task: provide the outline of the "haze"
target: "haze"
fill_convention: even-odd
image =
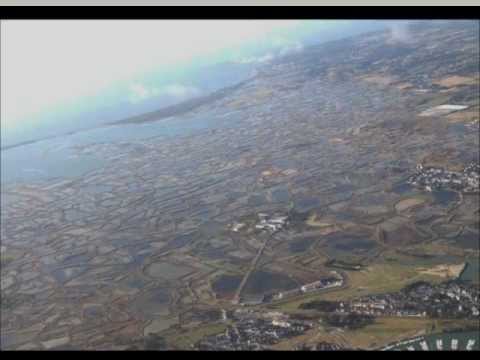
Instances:
[[[224,62],[247,64],[267,62],[279,55],[302,50],[305,39],[321,31],[327,39],[329,30],[337,36],[342,33],[334,30],[340,26],[347,27],[352,23],[347,21],[203,21],[3,21],[1,30],[2,48],[2,135],[3,145],[58,133],[60,124],[67,130],[74,130],[80,126],[104,121],[137,114],[192,97],[214,89],[197,87],[192,80],[195,76],[184,76],[187,71],[198,71],[201,67]],[[165,104],[158,100],[147,107],[137,105],[162,96]],[[99,109],[116,109],[108,114],[98,114]],[[228,77],[235,76],[236,70],[226,70]],[[317,43],[322,37],[314,36]],[[231,84],[222,82],[218,87]],[[236,76],[229,81],[237,82]],[[177,81],[183,75],[184,81]]]

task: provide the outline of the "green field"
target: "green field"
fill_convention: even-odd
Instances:
[[[191,349],[194,344],[203,338],[207,336],[219,334],[226,330],[228,325],[225,323],[215,323],[211,324],[204,324],[194,329],[189,330],[180,334],[175,332],[171,333],[166,333],[165,336],[169,344],[175,348],[185,350]]]

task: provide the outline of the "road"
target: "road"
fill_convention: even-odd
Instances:
[[[267,238],[257,253],[255,257],[252,261],[249,267],[237,289],[232,301],[233,304],[239,304],[240,300],[240,296],[245,285],[248,280],[249,277],[254,269],[255,269],[258,262],[263,252],[269,241],[273,236],[273,234]]]

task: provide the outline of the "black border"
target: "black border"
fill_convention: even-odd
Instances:
[[[185,6],[72,6],[0,6],[0,19],[59,19],[73,20],[78,19],[142,19],[147,20],[152,19],[225,19],[229,20],[252,19],[359,19],[453,19],[480,19],[478,7],[472,6],[457,7],[453,6],[330,6],[196,6],[189,7]]]
[[[132,20],[136,19],[145,20],[193,19],[232,20],[259,19],[293,19],[306,20],[310,19],[351,20],[451,20],[480,20],[478,8],[474,6],[464,6],[460,7],[450,6],[283,6],[279,7],[265,6],[160,6],[61,6],[0,6],[0,20],[81,20],[85,19],[96,20]],[[57,355],[64,356],[66,352],[72,355],[76,353],[83,357],[84,353],[96,356],[114,352],[116,357],[122,352],[110,351],[73,350],[75,351],[53,351],[47,352],[49,357]],[[191,353],[196,357],[201,351],[183,351],[163,351],[162,354],[175,356],[176,352]],[[433,352],[428,353],[412,352],[407,355],[420,356],[432,356],[436,357],[441,354]],[[7,353],[26,353],[39,354],[45,351],[10,351],[2,350],[0,345],[0,351]],[[321,352],[321,356],[327,356],[333,354],[358,352],[353,350],[335,352],[327,351]],[[141,356],[158,355],[158,351],[141,351],[136,353]],[[224,358],[224,351],[207,352],[208,356],[220,356]],[[314,356],[318,359],[318,352],[308,352],[301,351],[293,353]],[[386,352],[384,356],[403,356],[405,352]],[[228,356],[243,356],[244,351],[228,352]],[[263,356],[263,352],[248,352],[247,356]],[[368,356],[381,356],[379,351],[369,351]],[[456,352],[463,355],[474,355],[474,353]],[[283,356],[282,352],[274,352],[275,356]],[[123,351],[128,358],[132,351]]]

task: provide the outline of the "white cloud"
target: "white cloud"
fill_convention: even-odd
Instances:
[[[59,105],[74,104],[81,98],[97,95],[119,81],[130,81],[160,67],[172,67],[194,61],[200,56],[211,57],[223,49],[234,48],[244,43],[268,37],[275,31],[291,29],[300,24],[300,21],[219,20],[159,20],[151,21],[129,20],[74,20],[19,20],[11,21],[1,21],[1,83],[2,105],[1,113],[2,127],[15,125],[39,113],[53,113]],[[150,95],[149,91],[139,87],[133,90],[139,97]]]
[[[161,90],[161,93],[165,93],[165,94],[177,97],[189,97],[198,95],[200,92],[200,90],[194,87],[190,86],[186,86],[179,84],[172,84],[165,87]]]
[[[286,45],[281,48],[279,52],[279,55],[282,56],[293,53],[297,53],[303,51],[304,47],[300,42],[292,42],[294,43],[288,44]]]
[[[245,57],[241,58],[236,62],[243,63],[256,63],[260,64],[263,63],[267,63],[280,56],[282,56],[303,51],[304,47],[301,43],[297,41],[293,41],[283,38],[273,38],[272,43],[277,49],[274,51],[269,52],[261,56],[253,57]]]
[[[158,89],[154,87],[150,88],[142,84],[136,83],[131,85],[130,84],[130,88],[129,101],[133,103],[137,103],[147,99],[158,94]]]
[[[237,62],[242,63],[267,63],[274,59],[275,57],[275,55],[271,53],[267,53],[267,54],[261,56],[255,57],[240,58]]]
[[[138,103],[153,97],[163,95],[174,97],[180,99],[184,99],[199,95],[202,92],[198,88],[175,83],[164,86],[160,88],[156,87],[150,87],[144,84],[138,83],[134,83],[130,85],[129,91],[129,96],[128,100],[132,103]]]
[[[399,23],[389,24],[389,37],[388,41],[392,43],[409,43],[413,41],[414,40],[412,36],[408,26],[408,22],[403,22]]]

